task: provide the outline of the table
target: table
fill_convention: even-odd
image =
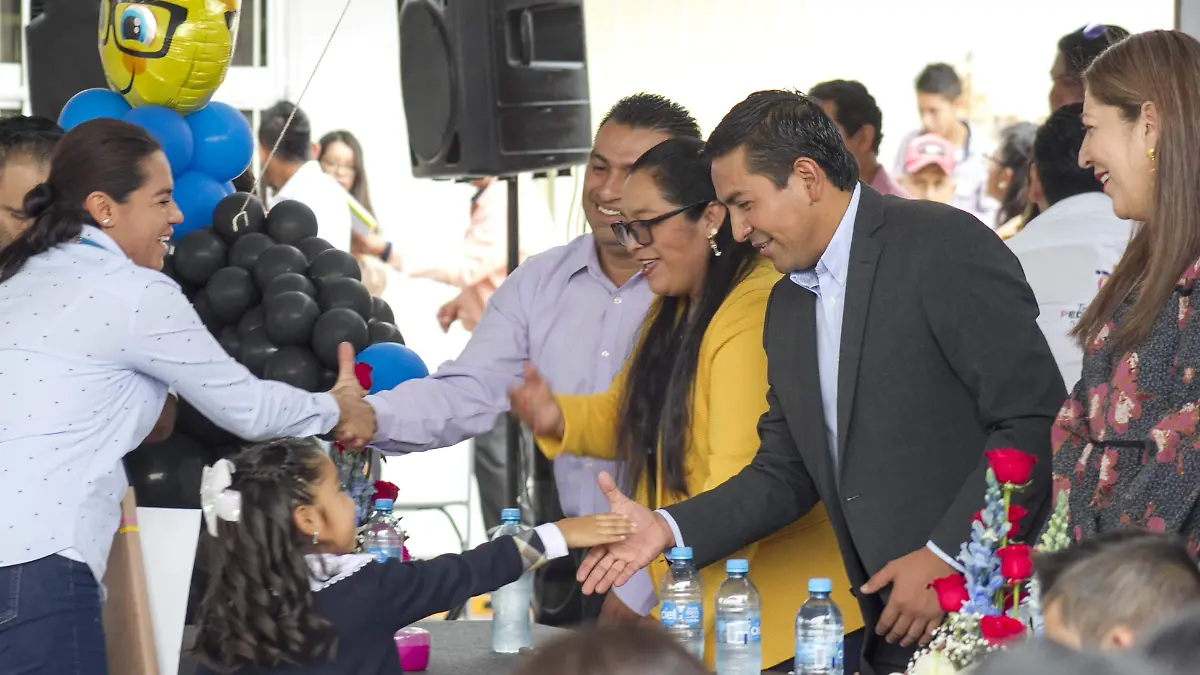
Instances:
[[[496,654],[491,651],[491,621],[425,621],[414,625],[429,632],[432,639],[430,667],[424,672],[430,675],[510,675],[523,656],[518,654]],[[533,641],[535,648],[569,633],[565,629],[534,624],[532,628]]]

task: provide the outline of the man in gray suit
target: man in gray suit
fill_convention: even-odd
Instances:
[[[883,196],[858,180],[856,163],[818,102],[800,93],[770,91],[755,93],[732,109],[707,141],[718,197],[728,206],[736,238],[753,242],[786,276],[776,285],[767,309],[764,343],[769,359],[769,408],[759,423],[761,447],[753,463],[722,486],[655,513],[626,499],[606,477],[601,480],[614,510],[628,514],[639,532],[623,543],[593,550],[580,569],[586,592],[622,582],[674,544],[692,546],[697,566],[707,565],[797,520],[821,500],[828,513],[867,628],[861,671],[865,675],[903,671],[916,644],[926,642],[942,617],[930,581],[953,573],[954,558],[984,500],[987,449],[1014,447],[1038,457],[1033,479],[1016,500],[1030,512],[1021,530],[1035,533],[1048,515],[1050,500],[1050,426],[1067,392],[1037,322],[1038,306],[1015,257],[994,233],[971,215],[950,206]]]

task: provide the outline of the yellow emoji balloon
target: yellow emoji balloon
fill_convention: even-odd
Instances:
[[[165,106],[185,115],[205,107],[225,78],[236,39],[242,0],[102,0],[99,31],[99,49],[109,88],[120,94],[134,107],[150,104]]]

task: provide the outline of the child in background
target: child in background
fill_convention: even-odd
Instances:
[[[904,174],[901,180],[902,187],[914,198],[928,200],[946,204],[952,204],[957,184],[954,177],[955,165],[955,148],[946,140],[933,134],[925,134],[912,140],[906,148]]]
[[[1041,590],[1044,630],[1047,638],[1072,649],[1129,650],[1143,631],[1200,601],[1200,570],[1184,544],[1174,537],[1136,529],[1111,531],[1075,544],[1064,550],[1036,558],[1035,567]]]
[[[355,505],[341,487],[333,461],[312,441],[291,439],[256,446],[206,469],[202,487],[202,505],[213,546],[214,562],[209,587],[199,612],[196,651],[203,664],[198,673],[365,675],[398,674],[402,672],[392,636],[398,629],[516,580],[525,572],[567,554],[569,546],[583,548],[621,540],[632,528],[623,516],[609,514],[569,519],[490,542],[462,554],[406,563],[391,559],[379,564],[372,556],[350,554],[355,545]]]

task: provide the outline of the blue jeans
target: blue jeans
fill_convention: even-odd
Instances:
[[[0,568],[0,673],[8,675],[107,675],[107,663],[99,587],[87,565],[56,555],[52,555],[32,562]]]

